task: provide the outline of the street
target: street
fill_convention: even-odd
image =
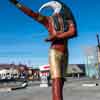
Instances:
[[[64,89],[64,100],[100,100],[100,80],[76,80],[70,79],[72,80],[68,80],[65,84]],[[51,100],[51,87],[43,88],[39,87],[39,84],[36,85],[36,83],[31,83],[33,84],[28,87],[24,89],[17,90],[9,92],[0,92],[0,100]],[[98,86],[83,86],[83,84],[96,84],[94,83],[98,83]]]

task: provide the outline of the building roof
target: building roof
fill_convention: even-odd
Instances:
[[[0,69],[5,69],[14,68],[18,68],[22,67],[27,68],[27,66],[22,64],[17,65],[13,64],[0,64]]]
[[[84,73],[84,64],[69,64],[68,67],[67,72],[68,74],[73,73]]]

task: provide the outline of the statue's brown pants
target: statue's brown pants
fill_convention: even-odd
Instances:
[[[66,55],[63,55],[65,54],[54,49],[50,49],[49,56],[50,69],[52,81],[52,100],[63,100],[63,81],[65,71],[64,73],[65,70],[66,72],[67,62]]]

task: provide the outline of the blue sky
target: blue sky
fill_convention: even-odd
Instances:
[[[48,50],[50,45],[49,43],[45,43],[44,40],[48,35],[48,33],[46,29],[43,26],[24,14],[13,5],[8,2],[8,0],[0,0],[0,63],[17,63],[15,64],[22,63],[37,66],[43,64],[47,64],[48,62]],[[78,37],[73,39],[69,40],[69,63],[84,63],[84,52],[83,48],[87,46],[97,46],[96,35],[97,32],[100,33],[100,12],[99,14],[100,6],[100,0],[60,0],[69,6],[73,13],[75,17],[77,23],[78,31]],[[49,0],[20,0],[21,2],[29,7],[35,11],[38,11],[39,7],[44,3],[48,1]]]

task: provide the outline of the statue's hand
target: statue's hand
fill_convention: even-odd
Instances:
[[[16,4],[19,2],[16,0],[9,0],[11,3]]]
[[[45,39],[46,42],[53,41],[57,39],[56,35],[53,35]]]
[[[60,32],[56,32],[56,38],[60,39],[59,38],[59,35],[63,33]]]
[[[49,37],[44,40],[47,42],[52,41],[52,42],[58,39],[59,39],[59,35],[63,33],[60,32],[56,32],[56,34],[53,34]]]

